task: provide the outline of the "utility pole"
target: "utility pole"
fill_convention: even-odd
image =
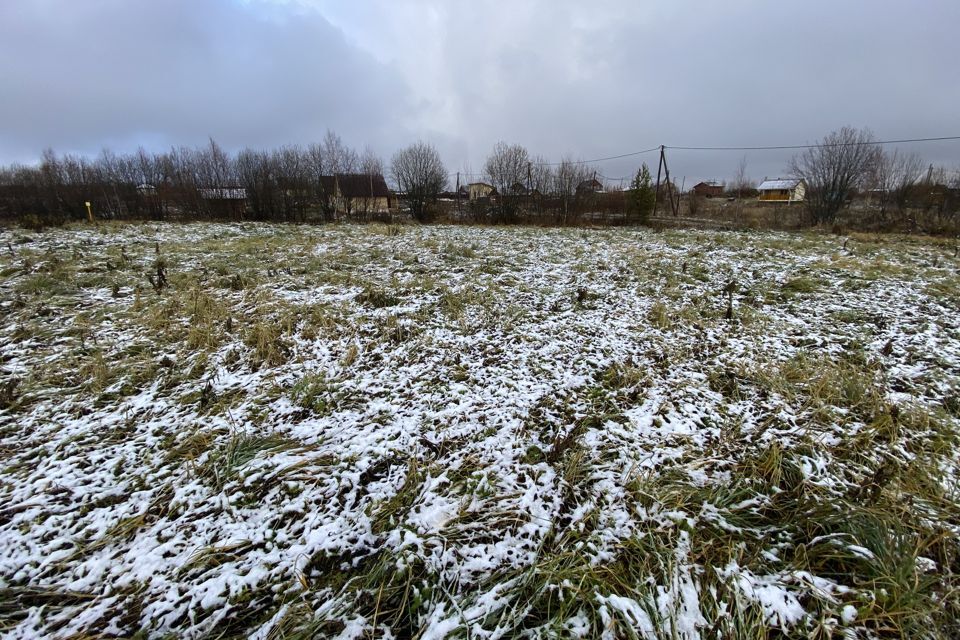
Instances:
[[[669,195],[671,205],[671,209],[674,217],[678,215],[677,203],[674,197],[674,186],[671,180],[665,154],[665,147],[661,144],[661,160],[667,184],[668,195]]]
[[[532,194],[532,164],[528,160],[527,172],[528,176],[527,177],[527,206],[529,207],[530,201],[531,203],[533,199]]]
[[[456,181],[456,200],[457,204],[458,222],[461,215],[461,210],[460,187],[460,173],[458,170]]]
[[[661,173],[664,163],[664,145],[660,145],[660,154],[658,164],[657,182],[656,185],[653,213],[654,218],[657,214],[659,199],[661,177]]]

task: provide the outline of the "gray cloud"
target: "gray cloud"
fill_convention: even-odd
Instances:
[[[703,3],[662,3],[647,9],[648,3],[601,3],[565,5],[545,1],[525,4],[526,10],[518,14],[488,11],[486,7],[465,4],[455,17],[479,28],[465,42],[449,24],[445,56],[457,72],[451,84],[453,95],[475,94],[462,110],[473,124],[470,148],[489,148],[496,136],[519,141],[554,157],[568,151],[590,159],[661,144],[695,146],[761,145],[813,142],[832,129],[848,124],[871,127],[881,138],[958,134],[958,122],[951,105],[960,103],[960,74],[954,61],[960,49],[950,32],[960,19],[960,4],[932,1],[919,6],[888,2],[862,3],[809,2],[771,5],[765,2]],[[741,154],[671,152],[674,172],[696,178],[730,176]],[[756,176],[781,172],[789,153],[747,153],[750,171]],[[922,152],[934,161],[956,163],[960,160],[957,144],[922,147]],[[637,159],[603,163],[604,174],[623,177],[635,170]],[[498,35],[501,22],[509,25]]]
[[[0,5],[0,69],[6,89],[0,112],[7,133],[0,138],[0,155],[12,159],[36,157],[42,147],[94,153],[104,144],[125,150],[142,143],[155,147],[183,144],[202,144],[210,135],[229,148],[319,140],[329,126],[361,145],[369,143],[384,147],[402,142],[396,128],[411,98],[399,74],[349,42],[346,36],[316,12],[282,10],[240,5],[224,0],[147,2],[119,0],[89,0],[74,2],[12,0]]]
[[[424,0],[342,3],[331,0],[166,2],[7,0],[0,8],[0,70],[7,88],[0,112],[8,130],[0,139],[0,160],[34,158],[43,146],[90,152],[105,144],[117,148],[195,144],[212,135],[229,148],[315,141],[330,126],[356,147],[369,144],[386,157],[399,145],[421,138],[436,143],[452,170],[468,166],[479,172],[484,156],[498,139],[516,142],[555,160],[565,153],[589,159],[657,145],[755,145],[812,142],[841,125],[870,126],[880,138],[958,134],[956,107],[960,102],[959,45],[952,32],[960,21],[960,5],[953,0],[931,0],[918,4],[887,1],[727,2],[574,2],[531,0],[521,3]],[[730,177],[741,155],[747,155],[749,172],[756,178],[781,173],[789,152],[713,153],[671,151],[671,169],[690,180]],[[945,143],[914,148],[931,161],[952,166],[960,163],[960,145]],[[611,178],[630,175],[642,159],[655,163],[656,155],[602,163],[600,170]]]

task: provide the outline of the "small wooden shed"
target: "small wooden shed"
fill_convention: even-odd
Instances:
[[[799,202],[805,199],[806,184],[803,179],[785,178],[778,178],[776,179],[765,179],[758,187],[759,194],[758,198],[760,201],[777,202]]]

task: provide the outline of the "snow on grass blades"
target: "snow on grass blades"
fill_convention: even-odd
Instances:
[[[918,238],[812,235],[441,227],[110,224],[0,233],[0,560],[0,631],[12,637],[81,636],[500,638],[956,637],[958,613],[957,429],[960,412],[960,265],[949,246]]]

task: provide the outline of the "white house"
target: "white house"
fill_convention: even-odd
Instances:
[[[474,200],[482,198],[486,198],[496,194],[496,189],[491,185],[481,182],[477,182],[475,183],[471,183],[467,185],[467,189],[469,196],[469,200]]]

